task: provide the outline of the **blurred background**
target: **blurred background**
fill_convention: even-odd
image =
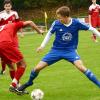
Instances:
[[[46,12],[48,16],[48,23],[51,23],[55,18],[55,12],[57,8],[61,6],[66,5],[70,7],[72,11],[71,15],[73,16],[71,17],[75,17],[88,16],[88,9],[91,3],[91,0],[12,0],[13,4],[13,10],[16,10],[18,13],[21,19],[26,20],[30,20],[28,19],[35,21],[37,23],[43,24],[44,22],[44,12]],[[0,11],[4,10],[3,9],[3,1],[5,0],[0,0]],[[97,3],[100,4],[100,0],[97,0]]]

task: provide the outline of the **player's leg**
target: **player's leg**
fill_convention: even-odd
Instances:
[[[93,20],[92,23],[92,27],[96,28],[98,24],[98,21],[97,20]],[[92,40],[95,42],[98,42],[95,34],[93,32],[92,36]]]
[[[14,63],[10,63],[12,64],[7,64],[9,68],[9,71],[11,79],[13,80],[13,79],[15,75],[15,68]]]
[[[93,32],[92,36],[92,40],[95,42],[98,42],[95,34]]]
[[[20,79],[24,73],[26,66],[25,61],[22,59],[21,61],[17,63],[17,68],[15,74],[15,75],[12,81],[11,86],[16,88],[18,83]]]
[[[30,76],[28,81],[20,87],[17,89],[20,91],[22,91],[33,84],[34,79],[38,76],[39,72],[46,67],[60,60],[62,58],[59,56],[59,52],[55,51],[56,50],[52,50],[41,60],[43,61],[40,61],[32,71],[31,70]]]
[[[16,92],[17,84],[19,81],[19,80],[23,74],[25,70],[26,65],[23,59],[23,55],[22,54],[18,49],[19,48],[15,47],[12,43],[6,43],[6,46],[4,42],[4,44],[1,44],[4,46],[1,46],[0,51],[0,56],[7,64],[11,64],[12,62],[16,63],[18,68],[17,69],[15,73],[14,79],[12,81],[11,85],[9,89],[11,92]]]
[[[64,57],[63,55],[64,59],[65,59],[74,64],[76,67],[78,69],[85,74],[88,78],[89,79],[98,86],[100,87],[100,83],[95,76],[90,70],[85,67],[80,59],[79,54],[78,56],[77,51],[73,50],[75,51],[67,52],[69,53],[64,53]]]
[[[100,26],[98,29],[99,33],[100,31]]]
[[[9,90],[10,92],[14,92],[18,94],[19,96],[20,94],[18,90],[17,91],[18,86],[17,88],[19,81],[24,73],[26,66],[26,65],[23,59],[17,63],[17,69],[15,73],[15,75],[10,86]],[[21,94],[28,94],[28,92],[26,91],[22,91]]]
[[[98,30],[100,33],[100,18],[97,20],[99,20],[98,23]]]
[[[20,87],[17,89],[20,91],[26,90],[25,89],[33,84],[33,80],[37,77],[40,71],[41,70],[45,68],[45,67],[49,65],[45,62],[41,61],[40,61],[32,71],[31,70],[30,76],[28,81]]]
[[[40,70],[44,69],[47,65],[48,67],[48,63],[46,62],[40,61],[36,66],[31,72],[30,77],[27,83],[27,85],[32,85],[33,84],[33,80],[37,77],[39,72],[40,72]]]
[[[8,64],[10,76],[12,80],[14,79],[16,70],[15,65],[15,63],[10,63],[12,64]],[[18,81],[17,86],[18,87],[22,86],[21,85]]]
[[[77,70],[78,69],[85,74],[88,78],[90,80],[99,87],[100,87],[100,82],[96,77],[91,70],[87,69],[83,64],[81,60],[77,60],[72,63],[76,66]]]
[[[2,76],[5,72],[6,67],[6,63],[1,59],[1,66],[2,68],[0,73]]]
[[[17,85],[24,72],[26,67],[26,63],[25,62],[22,54],[19,50],[19,49],[14,46],[12,45],[14,44],[8,44],[6,47],[6,49],[5,47],[2,53],[4,55],[2,55],[4,59],[5,57],[5,60],[7,64],[11,64],[12,62],[15,63],[16,63],[17,67],[15,74],[10,87],[17,88]],[[10,89],[11,91],[11,88]]]

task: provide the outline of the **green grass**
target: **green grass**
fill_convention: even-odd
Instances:
[[[37,79],[33,82],[35,82],[33,86],[28,88],[28,92],[29,90],[30,92],[34,89],[39,88],[43,90],[45,94],[44,99],[42,100],[100,100],[100,89],[91,82],[80,72],[71,64],[68,62],[64,60],[54,64],[43,70],[41,72]],[[25,59],[27,63],[27,67],[26,71],[23,76],[21,80],[21,83],[23,83],[27,81],[31,70],[42,58],[50,49],[54,37],[52,37],[50,41],[42,53],[36,53],[36,49],[41,43],[44,37],[44,36],[33,34],[29,35],[25,35],[25,37],[23,38],[19,38],[20,42],[20,48],[24,55]],[[91,39],[91,34],[87,31],[81,31],[80,34],[79,43],[78,52],[84,62],[85,65],[94,72],[99,79],[100,79],[100,39],[98,39],[99,41],[99,43],[94,43]],[[7,67],[6,74],[2,76],[0,76],[0,100],[31,100],[30,95],[19,96],[15,94],[11,93],[10,93],[8,89],[11,82],[11,80],[9,76],[9,72]]]

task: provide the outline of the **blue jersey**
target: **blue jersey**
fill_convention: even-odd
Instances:
[[[51,48],[61,50],[66,50],[77,49],[78,41],[78,34],[79,30],[88,30],[89,28],[90,27],[86,24],[81,22],[78,21],[80,20],[75,19],[71,19],[71,21],[69,25],[65,25],[60,22],[59,20],[55,20],[52,25],[49,31],[53,34],[54,32],[55,34],[55,39],[53,45],[53,47]]]

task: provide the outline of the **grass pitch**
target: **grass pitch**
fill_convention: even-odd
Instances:
[[[79,71],[71,64],[68,62],[64,60],[63,60],[56,63],[41,71],[41,72],[38,77],[34,82],[34,84],[33,86],[28,88],[27,90],[31,92],[34,89],[38,88],[44,91],[45,95],[43,100],[100,100],[100,89],[91,82]],[[25,72],[21,80],[21,83],[23,83],[27,81],[29,77],[31,69],[40,61],[45,54],[49,51],[53,41],[54,37],[51,38],[51,39],[45,48],[43,52],[39,53],[36,53],[36,49],[41,43],[44,37],[44,36],[39,35],[35,34],[31,34],[29,35],[25,35],[25,37],[23,38],[19,38],[20,44],[20,48],[24,55],[25,59],[27,63],[27,67]],[[95,43],[91,40],[91,36],[90,32],[86,31],[81,31],[79,35],[80,35],[79,40],[78,52],[81,57],[81,58],[83,61],[85,66],[93,71],[96,75],[100,80],[100,40],[98,37],[99,43]],[[30,95],[19,96],[15,94],[11,93],[10,93],[8,89],[11,82],[11,80],[9,74],[8,67],[5,74],[6,75],[0,76],[0,100],[31,100]]]

